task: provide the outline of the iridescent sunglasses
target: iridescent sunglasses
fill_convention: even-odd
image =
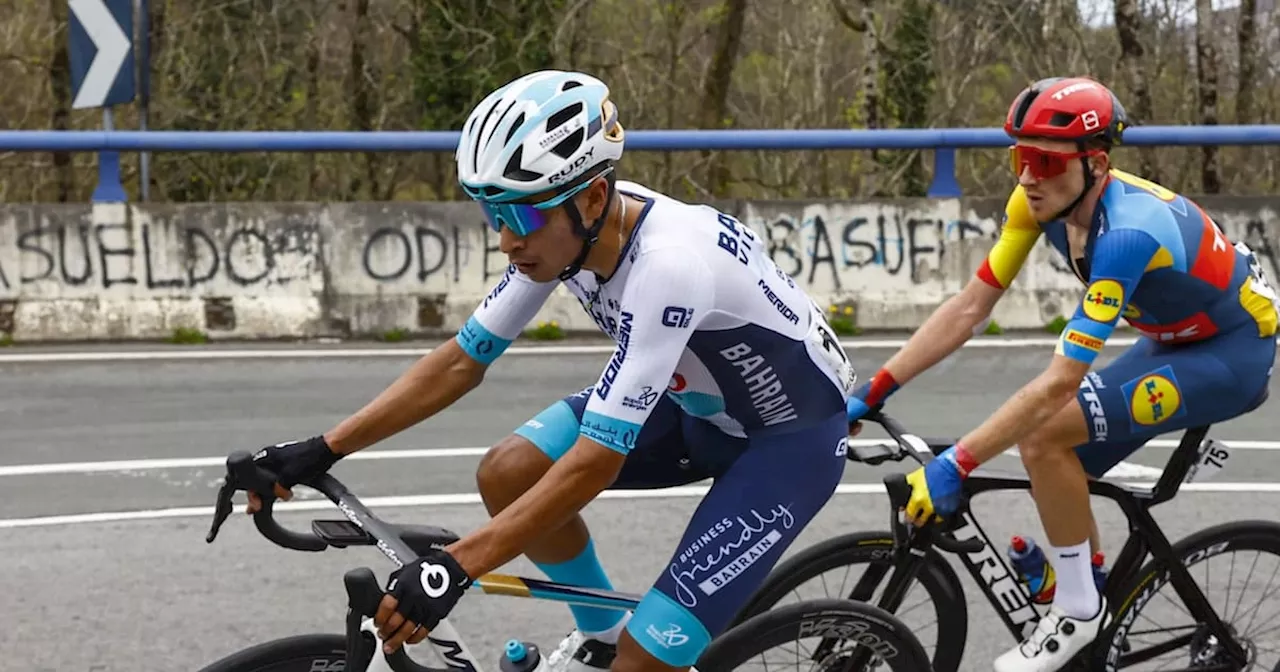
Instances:
[[[547,211],[560,205],[592,184],[596,178],[609,174],[614,169],[611,165],[601,171],[587,174],[580,178],[581,183],[570,186],[549,200],[533,203],[522,201],[496,203],[484,200],[477,189],[464,186],[464,190],[480,205],[487,222],[493,231],[500,233],[504,225],[522,238],[547,225]]]

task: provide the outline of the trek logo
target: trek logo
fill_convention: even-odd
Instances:
[[[1086,404],[1093,428],[1095,441],[1105,441],[1108,435],[1109,430],[1104,408],[1098,395],[1097,390],[1106,388],[1097,372],[1089,372],[1081,382],[1082,398]]]
[[[617,349],[608,364],[600,382],[596,387],[596,394],[600,399],[605,400],[610,392],[622,365],[626,357],[633,320],[632,313],[623,311],[620,315],[617,338]]]
[[[588,149],[587,153],[575,160],[569,165],[552,175],[549,179],[550,184],[556,184],[574,175],[586,165],[592,159],[594,152],[594,146]]]
[[[665,326],[675,328],[686,328],[690,325],[693,309],[674,306],[668,306],[663,309],[662,324]]]
[[[1081,91],[1097,88],[1095,84],[1087,82],[1083,82],[1070,85],[1052,94],[1052,98],[1059,101],[1072,94]]]

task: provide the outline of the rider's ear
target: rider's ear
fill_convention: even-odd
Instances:
[[[580,203],[580,210],[585,221],[590,222],[600,217],[603,213],[608,197],[608,181],[602,178],[598,178],[583,192],[584,202]]]

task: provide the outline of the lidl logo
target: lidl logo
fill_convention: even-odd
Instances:
[[[1113,321],[1119,316],[1123,302],[1123,287],[1115,280],[1100,280],[1094,282],[1088,288],[1082,306],[1085,313],[1089,318],[1099,322],[1108,323]]]
[[[1131,393],[1131,416],[1137,424],[1149,426],[1158,424],[1174,416],[1181,408],[1180,391],[1174,381],[1162,375],[1152,374],[1138,380]]]
[[[1068,329],[1064,337],[1067,342],[1087,349],[1094,352],[1100,352],[1103,348],[1104,344],[1103,340],[1073,329]]]

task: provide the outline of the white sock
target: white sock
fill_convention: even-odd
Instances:
[[[1053,603],[1073,618],[1087,620],[1096,615],[1101,605],[1100,599],[1092,572],[1089,540],[1067,547],[1051,546],[1052,554],[1050,558],[1056,574],[1056,589]]]
[[[601,632],[582,632],[583,636],[589,639],[597,640],[608,644],[612,644],[616,645],[621,634],[625,628],[633,612],[628,611],[621,620],[608,630]]]

